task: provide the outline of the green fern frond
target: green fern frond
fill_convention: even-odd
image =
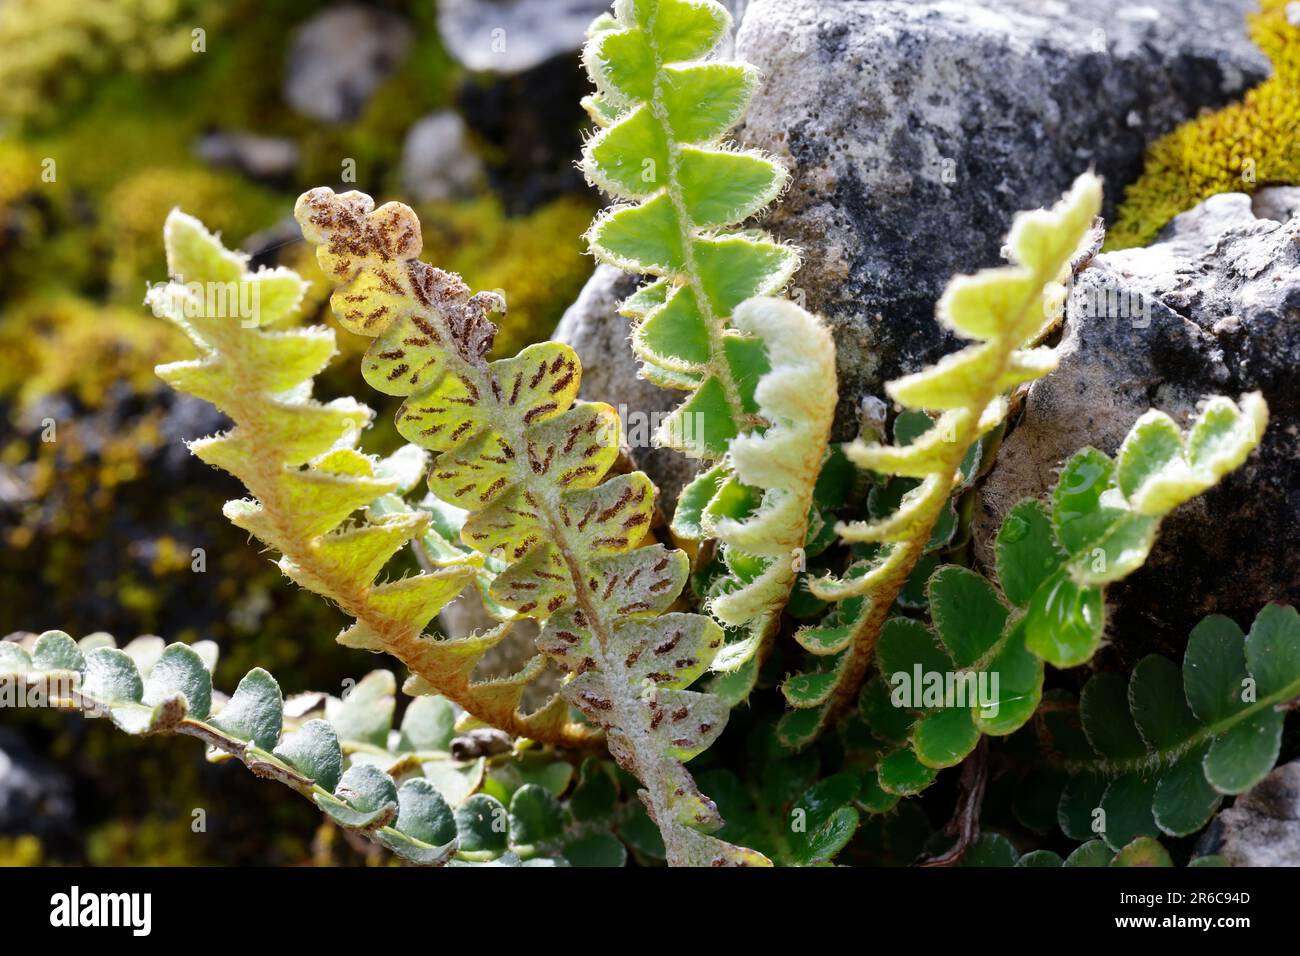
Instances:
[[[706,670],[722,643],[722,630],[707,617],[666,613],[687,578],[687,557],[656,544],[643,547],[653,511],[653,486],[643,473],[604,478],[618,453],[619,417],[608,405],[575,401],[582,371],[575,352],[553,341],[528,347],[516,357],[487,362],[494,329],[487,313],[504,307],[494,294],[471,295],[460,279],[420,262],[420,224],[410,208],[393,202],[376,210],[369,196],[317,188],[298,199],[296,215],[327,276],[338,286],[330,301],[344,326],[375,339],[362,362],[366,381],[387,394],[407,396],[396,421],[402,436],[436,453],[428,484],[436,496],[471,512],[461,532],[465,543],[508,564],[490,588],[497,602],[545,623],[538,647],[572,674],[561,697],[545,710],[561,720],[565,699],[605,732],[612,755],[644,785],[643,800],[663,835],[670,864],[764,863],[762,856],[707,836],[723,822],[682,765],[715,741],[729,715],[723,701],[685,689]]]
[[[791,303],[766,298],[784,286],[798,266],[797,253],[756,233],[728,231],[768,206],[784,189],[789,174],[771,158],[723,142],[742,116],[759,82],[751,66],[708,59],[730,27],[730,14],[714,0],[623,0],[592,25],[583,58],[598,92],[584,102],[600,130],[585,146],[582,166],[590,181],[622,203],[598,218],[588,237],[595,257],[633,272],[659,276],[623,303],[622,311],[634,320],[633,345],[647,379],[693,393],[660,428],[656,442],[711,461],[727,460],[704,473],[683,495],[674,522],[674,533],[685,539],[717,538],[727,574],[710,586],[709,609],[735,636],[713,666],[728,677],[732,701],[746,696],[796,580],[802,561],[816,472],[825,457],[836,401],[833,339],[818,320]]]
[[[798,253],[762,235],[726,231],[764,209],[784,189],[789,174],[768,156],[723,145],[724,136],[740,120],[758,84],[758,72],[750,65],[706,60],[730,28],[730,15],[715,0],[618,0],[613,17],[603,16],[591,27],[583,61],[598,91],[584,102],[600,129],[584,148],[582,167],[590,181],[623,203],[602,214],[588,234],[595,257],[627,271],[659,277],[624,303],[624,312],[637,322],[632,343],[649,381],[693,393],[661,427],[658,442],[697,457],[720,459],[732,439],[762,423],[753,391],[768,362],[760,340],[733,326],[733,312],[743,300],[780,291],[799,267]]]
[[[321,404],[311,398],[311,380],[336,353],[333,332],[324,328],[266,330],[295,311],[306,286],[296,274],[283,269],[248,272],[245,256],[226,250],[196,219],[174,210],[164,227],[171,283],[150,289],[147,300],[157,314],[184,328],[201,351],[201,359],[161,366],[157,374],[174,387],[212,402],[236,423],[232,430],[190,444],[197,457],[238,477],[254,498],[226,503],[227,518],[281,553],[280,567],[293,581],[335,602],[357,622],[338,637],[347,646],[391,654],[408,665],[425,688],[449,697],[479,718],[513,734],[556,743],[582,742],[592,735],[588,728],[566,721],[562,707],[525,717],[518,707],[530,671],[513,681],[475,682],[471,674],[482,652],[505,637],[506,627],[453,642],[422,636],[423,627],[477,574],[473,563],[460,563],[392,581],[376,581],[390,558],[429,526],[427,516],[411,511],[376,516],[370,522],[349,522],[352,513],[397,489],[401,479],[377,473],[375,462],[355,448],[360,431],[370,423],[372,411],[349,398]]]
[[[1115,674],[1097,674],[1085,685],[1077,704],[1058,698],[1036,718],[1045,748],[1072,773],[1060,797],[1058,816],[1063,831],[1073,839],[1089,840],[1099,836],[1115,850],[1139,837],[1185,836],[1199,831],[1218,808],[1224,796],[1242,793],[1262,780],[1273,769],[1280,751],[1286,706],[1300,697],[1300,616],[1294,608],[1272,603],[1260,611],[1247,635],[1230,619],[1219,614],[1205,618],[1191,631],[1181,669],[1166,658],[1153,654],[1140,661],[1127,681]]]
[[[995,549],[1001,594],[979,573],[955,565],[940,567],[928,579],[927,596],[933,627],[899,616],[886,622],[877,649],[880,674],[885,682],[916,687],[912,674],[952,675],[965,689],[965,700],[934,705],[895,701],[908,715],[879,767],[881,785],[890,792],[913,794],[929,784],[940,769],[961,763],[984,734],[1007,736],[1029,721],[1041,701],[1045,661],[1063,669],[1087,662],[1100,646],[1105,628],[1105,587],[1139,569],[1155,542],[1164,512],[1156,513],[1156,505],[1171,510],[1239,465],[1257,444],[1267,423],[1267,409],[1258,393],[1242,396],[1240,407],[1221,396],[1208,400],[1186,436],[1164,413],[1148,412],[1140,418],[1122,444],[1117,463],[1095,449],[1082,449],[1063,468],[1049,507],[1027,498],[1010,510],[996,538]],[[863,689],[863,710],[880,714],[883,684],[877,680]]]
[[[877,639],[898,594],[929,545],[936,523],[948,511],[951,496],[969,476],[963,467],[974,444],[1004,421],[1009,390],[1048,373],[1057,362],[1053,350],[1035,346],[1060,318],[1071,261],[1090,231],[1101,204],[1100,179],[1085,173],[1056,208],[1018,215],[1008,239],[1009,266],[953,279],[938,306],[938,320],[956,332],[978,342],[930,367],[887,384],[887,393],[905,408],[939,415],[926,432],[905,445],[853,444],[847,454],[863,469],[920,482],[903,495],[898,509],[872,522],[841,523],[835,528],[844,542],[878,544],[876,555],[840,579],[825,578],[811,582],[811,593],[824,600],[841,602],[826,626],[802,629],[796,640],[822,663],[815,670],[789,678],[782,689],[791,707],[781,725],[781,738],[794,747],[812,741],[831,718],[850,704],[865,676]]]

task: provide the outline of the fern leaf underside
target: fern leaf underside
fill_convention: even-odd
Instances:
[[[494,328],[487,314],[504,306],[493,294],[472,296],[460,280],[420,261],[420,224],[410,208],[393,202],[376,209],[368,196],[318,189],[301,196],[295,213],[335,289],[331,302],[344,327],[375,339],[362,362],[366,381],[385,393],[407,397],[396,420],[401,435],[436,454],[428,482],[435,496],[471,512],[461,532],[465,543],[510,565],[491,585],[496,601],[544,624],[538,647],[572,675],[562,695],[606,734],[612,754],[645,786],[642,797],[664,836],[670,864],[766,863],[760,855],[707,836],[722,820],[681,764],[711,745],[727,721],[727,707],[716,698],[685,689],[706,670],[722,643],[722,629],[702,615],[665,613],[687,580],[687,557],[656,544],[641,547],[650,528],[654,489],[643,473],[604,478],[618,452],[619,421],[616,411],[604,404],[575,401],[582,372],[576,354],[562,343],[534,344],[512,358],[487,362]]]

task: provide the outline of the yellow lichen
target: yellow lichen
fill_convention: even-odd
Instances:
[[[1300,20],[1293,12],[1297,5],[1287,0],[1262,0],[1262,10],[1249,17],[1251,37],[1272,62],[1275,74],[1248,92],[1242,101],[1193,120],[1156,142],[1151,148],[1142,177],[1129,188],[1107,242],[1108,250],[1149,244],[1169,220],[1213,195],[1226,192],[1252,193],[1263,186],[1300,183]]]

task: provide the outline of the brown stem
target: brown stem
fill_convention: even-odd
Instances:
[[[987,737],[981,737],[979,744],[969,757],[964,761],[959,785],[961,792],[954,814],[944,829],[945,834],[956,838],[954,845],[944,853],[934,856],[927,855],[918,860],[916,865],[920,867],[945,867],[957,864],[979,836],[979,815],[988,779],[988,756]]]

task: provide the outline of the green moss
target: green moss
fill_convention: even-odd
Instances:
[[[0,63],[0,119],[14,125],[55,122],[62,107],[88,95],[100,77],[117,72],[151,73],[179,68],[197,55],[193,50],[195,27],[210,30],[222,23],[231,6],[221,0],[9,0],[0,6],[0,48],[6,52]]]
[[[29,867],[41,865],[45,856],[40,839],[32,835],[24,834],[14,837],[0,836],[0,867]]]
[[[74,396],[80,404],[91,409],[102,406],[109,390],[127,384],[132,394],[146,394],[158,388],[152,366],[189,349],[187,341],[169,328],[160,335],[158,322],[139,308],[104,306],[72,296],[58,295],[50,298],[27,301],[10,309],[0,327],[0,349],[8,358],[0,368],[0,398],[14,398],[21,407],[29,407],[42,398],[59,392]]]
[[[1106,242],[1109,250],[1149,244],[1169,220],[1211,196],[1225,192],[1253,192],[1267,185],[1300,183],[1300,26],[1288,21],[1289,0],[1262,0],[1262,10],[1249,18],[1252,38],[1273,63],[1274,75],[1247,93],[1243,101],[1189,122],[1152,145],[1142,177],[1130,187]]]
[[[114,292],[127,293],[133,301],[143,296],[144,284],[165,273],[165,261],[157,239],[159,224],[177,206],[209,223],[210,227],[236,242],[271,225],[287,212],[283,198],[267,189],[251,184],[234,174],[198,168],[145,168],[117,184],[107,195],[102,212],[102,239],[110,251],[108,279]]]

